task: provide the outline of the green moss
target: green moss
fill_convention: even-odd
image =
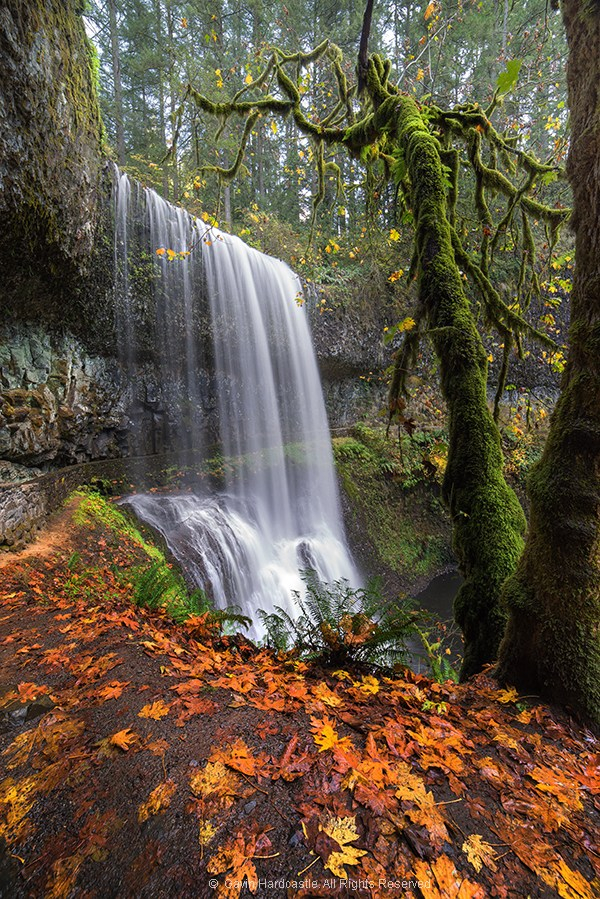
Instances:
[[[126,515],[97,492],[82,489],[74,492],[73,496],[79,499],[79,504],[74,517],[75,523],[82,527],[89,527],[99,523],[110,529],[118,536],[126,537],[132,542],[142,548],[149,558],[159,562],[167,563],[161,550],[146,540]]]
[[[438,140],[430,134],[413,99],[403,97],[398,105],[397,140],[404,153],[411,184],[412,204],[416,212],[416,237],[419,278],[419,303],[425,315],[440,364],[441,384],[449,415],[449,453],[442,493],[452,516],[454,530],[453,545],[464,581],[456,600],[455,616],[465,635],[465,653],[461,677],[468,677],[495,659],[505,622],[505,613],[500,605],[501,584],[514,570],[523,548],[525,517],[516,496],[504,481],[499,433],[488,408],[486,395],[487,359],[463,286],[453,250],[451,229],[446,212],[446,191]]]
[[[408,586],[433,577],[451,560],[448,531],[444,524],[443,510],[433,494],[431,483],[427,482],[416,456],[409,460],[405,451],[400,462],[397,446],[385,438],[384,432],[358,425],[353,436],[333,438],[334,457],[341,483],[351,509],[350,532],[361,533],[363,546],[365,532],[375,554],[372,562],[375,572],[383,567],[399,576],[400,580]],[[420,472],[420,487],[413,475],[418,468]],[[416,489],[406,485],[413,483]]]

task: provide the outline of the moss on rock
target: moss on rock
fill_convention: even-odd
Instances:
[[[40,310],[48,318],[54,310],[57,321],[73,304],[65,305],[64,297],[87,293],[82,283],[91,275],[94,260],[102,189],[102,128],[95,91],[94,58],[80,15],[80,5],[74,0],[7,0],[0,17],[0,73],[4,101],[0,115],[0,214],[4,222],[0,239],[0,278],[3,307],[16,318],[22,315],[25,302],[33,315]]]

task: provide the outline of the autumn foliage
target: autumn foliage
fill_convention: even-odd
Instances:
[[[0,649],[3,685],[0,702],[0,834],[6,847],[0,873],[10,896],[85,896],[270,897],[494,897],[558,895],[567,899],[590,899],[600,891],[600,757],[598,745],[586,731],[510,690],[498,690],[485,674],[469,685],[439,684],[407,671],[401,677],[386,677],[364,670],[327,672],[292,658],[256,648],[243,638],[222,636],[199,615],[178,626],[163,613],[133,607],[126,572],[141,561],[143,549],[99,524],[94,528],[73,525],[70,510],[63,515],[63,549],[12,561],[1,570]],[[73,592],[72,551],[78,551],[78,590]]]

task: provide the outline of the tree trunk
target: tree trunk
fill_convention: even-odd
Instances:
[[[423,122],[415,101],[404,97],[398,107],[398,143],[405,151],[406,164],[411,178],[419,254],[419,300],[426,315],[440,367],[441,384],[449,415],[449,452],[442,493],[453,518],[453,544],[464,581],[455,601],[454,615],[465,637],[465,651],[461,675],[463,680],[481,670],[484,665],[495,660],[507,617],[499,605],[502,583],[514,571],[523,547],[524,515],[515,494],[504,480],[500,437],[487,404],[487,357],[463,285],[453,251],[451,232],[446,213],[446,195],[437,143]]]
[[[108,0],[109,22],[114,90],[115,116],[115,122],[118,164],[122,167],[126,164],[126,153],[124,133],[124,119],[120,62],[120,54],[116,13],[116,8],[114,0]]]
[[[157,58],[159,61],[157,70],[158,86],[158,106],[159,128],[164,151],[163,155],[167,155],[168,147],[165,108],[165,78],[163,61],[167,55],[164,43],[162,19],[162,12],[160,0],[154,0],[154,11],[156,23]],[[163,195],[165,199],[169,200],[169,188],[168,165],[166,161],[162,163]]]
[[[166,10],[169,56],[169,80],[170,108],[171,120],[173,117],[178,104],[177,87],[177,77],[175,53],[174,22],[174,18],[172,6],[170,0],[167,0]],[[175,203],[179,200],[180,192],[178,163],[176,151],[172,157],[172,198]]]
[[[526,549],[516,574],[506,585],[505,594],[510,612],[509,625],[501,649],[497,676],[527,692],[535,692],[572,709],[583,718],[600,726],[600,243],[600,6],[597,1],[563,0],[563,12],[569,47],[568,80],[572,133],[568,172],[574,194],[573,228],[576,235],[576,263],[571,305],[570,352],[561,395],[554,414],[545,451],[530,480],[531,524]]]

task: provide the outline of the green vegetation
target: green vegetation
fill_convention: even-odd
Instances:
[[[146,561],[127,570],[116,569],[115,575],[121,585],[126,587],[134,604],[153,610],[161,610],[178,624],[193,616],[202,616],[209,629],[220,631],[226,626],[247,628],[252,622],[234,606],[216,610],[202,589],[190,590],[181,575],[167,560],[162,550],[149,541],[123,512],[96,491],[81,489],[72,494],[80,501],[74,516],[75,525],[86,528],[92,528],[99,523],[110,530],[117,539],[126,538],[141,549],[147,557]],[[78,553],[74,553],[67,564],[72,573],[67,587],[77,596],[86,591],[86,578],[90,571],[89,567],[79,571],[81,559]]]
[[[72,497],[78,498],[79,502],[74,518],[76,524],[83,527],[90,528],[99,522],[109,528],[117,537],[123,535],[140,547],[148,557],[156,562],[162,562],[166,565],[164,553],[144,537],[140,531],[122,511],[111,503],[97,491],[81,488],[73,493]]]
[[[399,575],[405,583],[429,579],[452,560],[449,542],[449,528],[441,501],[436,496],[445,465],[446,445],[444,431],[418,432],[412,438],[405,433],[397,443],[385,438],[385,429],[357,425],[350,436],[333,438],[334,457],[342,486],[351,506],[350,527],[356,521],[356,532],[365,533],[374,550],[376,565],[382,565]]]
[[[142,567],[133,573],[134,594],[133,600],[136,605],[151,609],[163,608],[176,623],[182,623],[192,616],[205,616],[210,623],[222,627],[226,625],[235,625],[248,628],[252,622],[249,618],[241,614],[237,607],[229,607],[225,609],[215,609],[202,589],[189,590],[181,574],[163,561],[153,563],[149,568]]]
[[[278,606],[276,612],[269,614],[259,612],[267,634],[267,645],[281,651],[293,651],[300,657],[318,661],[329,668],[356,664],[389,666],[408,663],[407,640],[415,636],[420,616],[410,601],[402,600],[386,603],[381,593],[377,580],[373,580],[364,588],[353,589],[344,578],[329,585],[321,582],[313,570],[309,569],[302,574],[306,587],[304,597],[293,591],[301,614],[295,619]]]

